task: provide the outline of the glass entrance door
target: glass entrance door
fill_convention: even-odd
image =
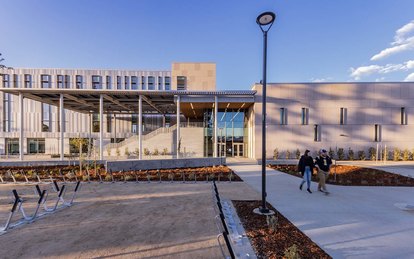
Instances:
[[[219,143],[218,146],[218,156],[221,157],[225,157],[226,155],[226,144],[224,143]]]
[[[245,144],[242,143],[233,143],[233,157],[244,157],[244,149],[243,145]]]

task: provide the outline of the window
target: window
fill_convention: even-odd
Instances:
[[[171,90],[171,85],[170,87],[171,79],[170,77],[165,77],[165,90]]]
[[[280,108],[280,125],[287,125],[287,108]]]
[[[122,80],[121,76],[117,76],[117,88],[118,90],[122,89]]]
[[[7,138],[5,139],[6,147],[6,155],[15,155],[20,153],[19,146],[19,139],[17,138]]]
[[[340,110],[340,125],[344,125],[346,124],[347,114],[347,108],[345,108],[341,107]]]
[[[131,76],[131,89],[134,90],[138,90],[138,77],[136,76]]]
[[[187,85],[187,78],[184,76],[177,76],[177,90],[186,90],[187,87],[186,83]]]
[[[42,104],[42,119],[41,117],[42,123],[42,132],[50,132],[51,130],[51,107],[49,104],[43,103]]]
[[[308,125],[309,123],[309,108],[304,108],[303,106],[301,116],[301,124],[304,125]]]
[[[380,142],[381,140],[381,126],[379,124],[375,124],[374,127],[375,132],[374,133],[374,142]]]
[[[407,125],[407,115],[405,107],[401,107],[401,125]]]
[[[10,86],[10,76],[8,74],[4,74],[3,77],[3,87],[5,88],[9,88]]]
[[[51,88],[51,77],[52,76],[43,74],[42,76],[41,74],[41,88]]]
[[[130,83],[129,79],[131,79],[127,76],[125,76],[124,79],[125,88],[123,89],[128,90],[130,89]]]
[[[6,132],[10,132],[11,130],[11,106],[12,108],[11,101],[11,95],[7,93],[4,93],[3,96],[3,131]]]
[[[18,88],[19,86],[19,76],[17,74],[13,74],[13,76],[14,88]]]
[[[111,133],[112,131],[112,114],[108,113],[106,116],[106,129],[107,133]]]
[[[45,153],[45,140],[44,138],[40,139],[30,139],[30,137],[27,141],[28,153],[31,154]]]
[[[92,89],[102,89],[102,77],[97,75],[93,75],[92,78]]]
[[[64,88],[70,88],[70,76],[69,75],[65,75]]]
[[[76,75],[76,89],[83,89],[83,76],[81,75]]]
[[[142,76],[141,79],[141,88],[142,90],[146,90],[146,80],[145,76]]]
[[[93,114],[92,115],[92,132],[100,132],[100,127],[99,114],[95,113]]]
[[[32,88],[32,75],[29,74],[25,74],[24,77],[24,87],[27,88]]]
[[[159,76],[158,79],[158,90],[162,90],[162,77]]]
[[[64,79],[64,76],[62,75],[57,75],[57,88],[64,88],[64,81],[63,83]]]
[[[317,124],[315,124],[314,127],[314,140],[315,142],[319,142],[320,140],[320,126]]]
[[[138,129],[138,115],[136,114],[132,114],[131,119],[132,123],[131,124],[131,132],[133,133],[137,133]]]
[[[112,89],[112,80],[111,76],[106,76],[106,89]]]
[[[155,78],[153,76],[149,76],[148,79],[148,90],[155,90]]]

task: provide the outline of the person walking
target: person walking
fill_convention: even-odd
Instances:
[[[327,151],[325,149],[321,149],[319,152],[319,156],[316,157],[315,162],[315,167],[317,168],[318,172],[319,183],[318,186],[318,191],[320,191],[326,194],[329,194],[326,187],[326,181],[329,175],[330,170],[332,163],[332,162],[331,158],[327,155]]]
[[[311,177],[314,167],[314,165],[313,158],[307,154],[311,151],[307,150],[303,153],[305,154],[301,156],[298,164],[298,168],[301,173],[303,177],[303,179],[300,185],[300,190],[302,190],[303,185],[306,181],[307,185],[307,190],[309,193],[313,193],[312,192],[310,189],[311,181]]]

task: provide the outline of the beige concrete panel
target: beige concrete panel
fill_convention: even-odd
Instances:
[[[187,79],[187,90],[204,90],[202,91],[216,90],[216,63],[187,63],[175,62],[172,64],[171,81],[171,86],[173,90],[177,90],[177,76],[185,76]]]

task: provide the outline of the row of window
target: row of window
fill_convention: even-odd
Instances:
[[[382,141],[382,137],[381,130],[382,129],[380,124],[374,124],[374,130],[373,141],[376,142],[380,142]],[[321,126],[317,124],[315,124],[314,127],[314,141],[316,142],[320,142],[321,140]]]
[[[157,83],[154,76],[140,76],[142,77],[134,76],[116,76],[114,83],[112,76],[91,75],[92,89],[104,89],[104,85],[106,89],[145,90],[171,90],[171,77],[158,77]],[[12,81],[13,83],[13,88],[32,88],[33,82],[32,75],[28,74],[24,75],[23,85],[19,85],[19,75],[15,74],[13,76],[13,81],[10,80],[10,75],[6,74],[3,77],[3,88],[9,88]],[[71,76],[67,75],[56,75],[56,88],[71,88]],[[40,77],[40,84],[41,88],[52,88],[52,75],[41,74]],[[84,76],[80,75],[74,76],[76,89],[84,89]],[[184,89],[178,89],[180,90],[185,90],[186,84],[186,77],[177,77],[177,85]]]
[[[301,124],[304,125],[308,125],[309,123],[309,108],[302,108],[301,113]],[[341,125],[346,125],[347,123],[347,108],[342,107],[340,108],[339,123]],[[280,108],[280,125],[288,125],[288,123],[287,108]],[[400,111],[401,119],[400,124],[403,125],[407,125],[407,115],[406,108],[401,106]]]

